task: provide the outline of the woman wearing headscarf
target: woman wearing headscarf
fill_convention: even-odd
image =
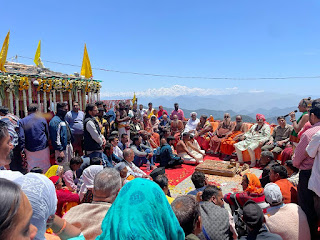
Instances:
[[[46,223],[50,216],[54,216],[56,211],[57,205],[57,200],[56,191],[54,186],[52,182],[46,177],[40,174],[33,173],[29,173],[25,175],[16,179],[14,182],[21,186],[22,191],[26,194],[31,204],[33,210],[33,214],[31,219],[31,223],[39,229],[35,238],[37,240],[41,240],[45,239],[44,235],[47,228]]]
[[[79,229],[67,223],[64,224],[63,220],[55,215],[56,210],[57,206],[57,198],[55,188],[52,182],[48,178],[41,174],[33,173],[29,173],[14,180],[14,182],[20,185],[21,189],[27,197],[31,205],[33,212],[30,222],[38,229],[37,233],[34,239],[36,240],[55,239],[69,239],[72,237],[78,236],[80,233]],[[46,231],[50,226],[59,237],[50,234],[46,234]],[[64,227],[63,231],[59,231]]]
[[[68,190],[67,187],[65,188],[62,187],[62,178],[58,176],[53,176],[49,178],[53,183],[55,187],[56,191],[56,195],[58,200],[57,205],[56,215],[62,217],[64,213],[63,214],[63,210],[66,204],[70,203],[68,204],[74,203],[73,206],[76,205],[78,205],[79,201],[79,197],[77,193],[73,193]]]
[[[305,125],[309,120],[308,110],[310,109],[312,101],[310,97],[309,98],[305,98],[300,101],[298,106],[299,112],[302,112],[302,115],[298,118],[300,119],[296,120],[295,112],[292,112],[289,114],[291,119],[290,120],[292,123],[294,129],[291,134],[290,139],[296,146],[299,141],[300,140],[298,136],[299,132],[303,129]]]
[[[96,175],[98,173],[103,170],[103,166],[101,165],[94,165],[87,167],[83,172],[82,177],[81,175],[82,181],[82,182],[79,193],[80,201],[82,201],[83,203],[83,199],[86,193],[89,192],[89,194],[87,194],[86,199],[88,200],[84,201],[84,202],[90,203],[92,201],[92,197],[91,196],[91,201],[89,200],[90,198],[88,195],[90,195],[92,196],[92,191],[94,183],[94,178]]]
[[[156,148],[160,146],[160,136],[158,133],[158,127],[160,122],[159,121],[156,117],[155,115],[152,115],[150,119],[142,118],[144,119],[143,124],[144,122],[144,127],[145,131],[147,131],[151,136],[150,141],[151,147]]]
[[[234,145],[237,155],[239,163],[243,163],[243,160],[242,151],[248,150],[251,159],[251,163],[250,167],[254,167],[256,163],[255,153],[255,149],[263,146],[265,142],[269,140],[271,130],[269,125],[266,121],[265,116],[261,114],[257,114],[256,117],[256,124],[255,124],[244,134],[238,139],[242,141],[235,144]]]
[[[287,146],[283,151],[281,155],[281,161],[283,165],[287,160],[291,160],[292,158],[293,152],[295,147],[296,147],[300,140],[301,135],[308,129],[312,126],[310,122],[309,121],[309,117],[308,110],[310,109],[312,101],[310,97],[309,98],[305,98],[300,101],[298,106],[299,112],[302,112],[301,116],[297,119],[294,111],[289,114],[291,119],[290,120],[292,123],[293,128],[294,128],[292,132],[291,131],[290,140],[292,145],[287,145]]]
[[[63,173],[63,166],[55,165],[54,165],[50,167],[45,174],[46,177],[49,178],[53,176],[58,176],[62,177]]]
[[[155,183],[146,179],[134,179],[125,185],[120,191],[117,197],[105,217],[102,223],[102,234],[95,239],[98,240],[117,240],[138,239],[145,240],[150,239],[167,240],[183,240],[185,236],[183,231],[164,194],[160,187]]]
[[[152,115],[150,119],[150,121],[153,132],[157,132],[159,131],[158,129],[160,121],[159,121],[155,115]]]
[[[256,175],[252,173],[247,173],[243,176],[241,184],[243,189],[243,192],[238,193],[234,194],[233,193],[229,193],[224,196],[224,201],[229,204],[231,208],[238,205],[241,207],[249,200],[253,200],[255,202],[264,210],[269,206],[265,201],[264,190],[261,185],[260,181]]]

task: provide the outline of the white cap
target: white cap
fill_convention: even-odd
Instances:
[[[273,183],[268,183],[264,188],[265,201],[270,204],[278,204],[282,202],[283,198],[280,188],[277,184]]]

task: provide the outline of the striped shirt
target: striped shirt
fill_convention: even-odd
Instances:
[[[17,123],[20,119],[16,116],[10,113],[5,116],[0,117],[0,121],[7,123],[8,129],[9,134],[11,139],[11,142],[15,148],[18,144],[18,140],[19,140],[17,131],[15,130],[18,128],[18,124]]]

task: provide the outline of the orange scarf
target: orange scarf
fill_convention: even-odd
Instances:
[[[247,192],[259,194],[262,194],[264,190],[261,186],[260,180],[259,180],[255,174],[251,173],[246,173],[248,174],[244,174],[247,176],[249,183],[247,189],[245,191]]]

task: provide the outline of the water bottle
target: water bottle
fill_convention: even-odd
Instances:
[[[147,160],[147,171],[150,171],[150,162],[151,161]]]

